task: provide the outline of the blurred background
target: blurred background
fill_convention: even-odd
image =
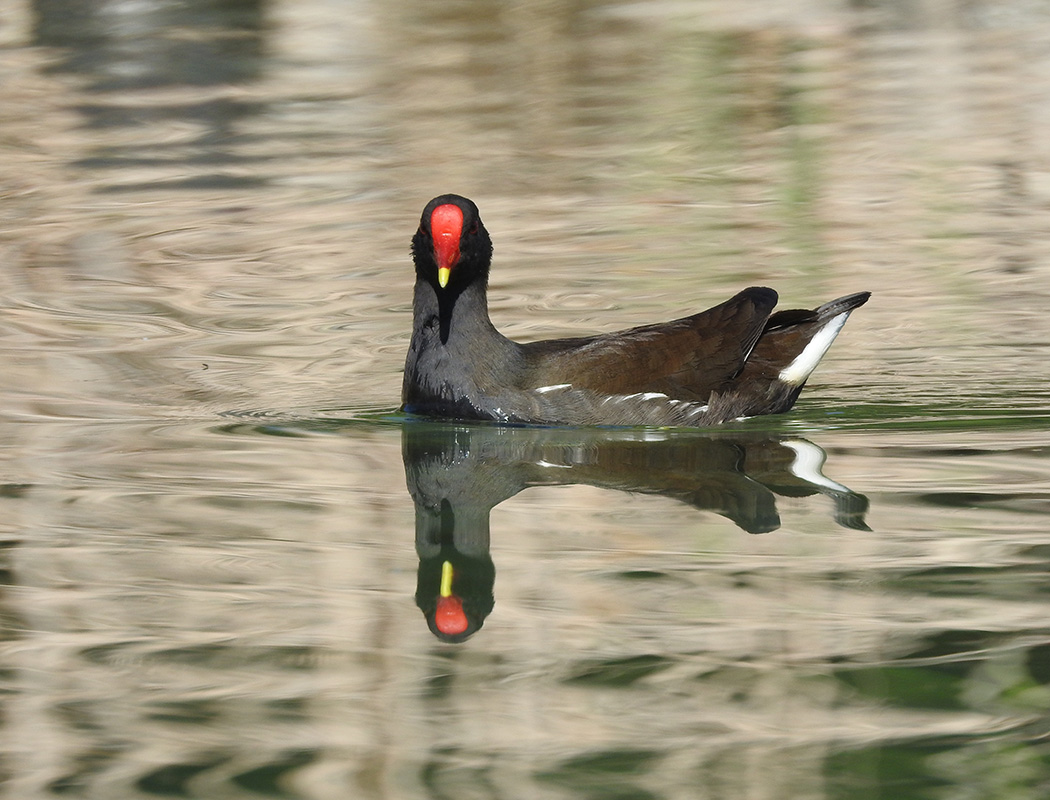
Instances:
[[[0,0],[0,577],[0,791],[11,797],[711,798],[1046,797],[1049,785],[1050,627],[1047,623],[1050,288],[1050,5],[1036,0],[694,0],[643,2],[365,2],[358,0]],[[591,333],[685,315],[752,285],[772,285],[792,308],[870,289],[790,416],[744,423],[726,434],[505,435],[453,426],[418,437],[396,412],[411,315],[410,239],[426,201],[448,191],[475,199],[496,245],[490,296],[496,326],[517,339]],[[478,565],[485,627],[457,645],[432,634],[421,594],[431,553],[420,543],[439,497],[455,508],[459,549]],[[817,453],[829,481],[791,462],[791,453]]]

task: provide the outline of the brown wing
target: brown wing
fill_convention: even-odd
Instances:
[[[763,330],[778,295],[771,289],[752,286],[719,305],[700,313],[670,322],[644,326],[588,338],[552,340],[521,345],[528,367],[525,375],[528,385],[521,388],[566,384],[604,394],[626,394],[651,391],[664,393],[673,398],[706,401],[712,390],[737,375]]]

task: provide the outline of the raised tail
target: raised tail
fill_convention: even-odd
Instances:
[[[786,412],[793,406],[806,382],[841,330],[852,311],[865,303],[870,298],[870,292],[860,292],[833,300],[813,310],[786,310],[775,313],[768,320],[762,334],[740,373],[712,397],[712,409],[725,407],[725,418]]]
[[[802,312],[809,318],[798,321],[785,321],[781,329],[785,334],[792,333],[802,346],[791,360],[781,368],[777,379],[792,386],[802,386],[831,346],[852,311],[866,302],[870,296],[870,292],[861,292],[833,300],[810,312]],[[775,333],[780,315],[794,315],[800,312],[787,311],[772,315],[763,335]]]

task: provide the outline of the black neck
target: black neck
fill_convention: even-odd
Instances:
[[[424,279],[418,279],[415,286],[413,339],[406,365],[406,397],[418,402],[433,397],[442,398],[447,384],[464,393],[474,405],[483,404],[488,396],[519,384],[523,367],[521,347],[498,332],[490,320],[486,303],[486,288],[483,281],[471,281],[458,291],[447,294]]]

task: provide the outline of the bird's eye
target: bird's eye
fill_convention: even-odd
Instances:
[[[478,233],[478,221],[474,220],[470,226],[469,233],[473,235]]]

